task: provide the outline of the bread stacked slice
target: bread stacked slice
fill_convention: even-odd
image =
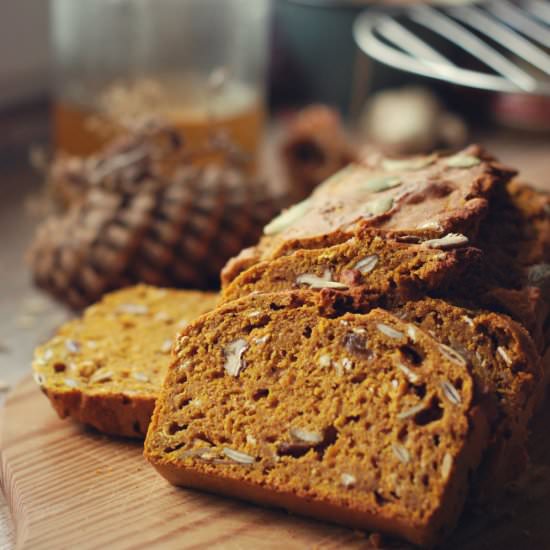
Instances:
[[[525,447],[529,420],[543,397],[545,374],[541,357],[547,344],[543,335],[548,313],[544,292],[548,257],[548,197],[511,181],[515,172],[502,166],[476,145],[452,156],[434,155],[398,160],[372,155],[333,176],[315,190],[310,198],[286,211],[267,226],[259,243],[230,261],[224,270],[221,306],[186,327],[177,338],[173,360],[158,401],[145,444],[145,456],[173,483],[231,495],[358,527],[380,529],[422,544],[433,545],[452,529],[471,491],[488,495],[517,475],[526,462]]]
[[[550,198],[512,179],[516,173],[500,164],[476,145],[453,155],[437,154],[398,160],[370,154],[329,178],[306,199],[267,224],[261,242],[230,260],[222,273],[222,295],[138,286],[114,293],[86,311],[83,318],[63,326],[56,337],[35,352],[35,377],[61,417],[69,416],[111,434],[143,438],[156,401],[145,444],[145,457],[173,484],[209,490],[355,527],[381,530],[425,546],[439,543],[455,526],[469,494],[487,497],[516,477],[525,465],[529,421],[543,400],[550,364],[548,329],[550,277]]]

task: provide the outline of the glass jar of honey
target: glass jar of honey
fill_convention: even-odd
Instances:
[[[118,134],[142,122],[158,119],[180,128],[189,148],[201,148],[217,131],[221,131],[241,150],[254,158],[261,138],[265,114],[265,93],[269,0],[88,0],[81,2],[70,0],[53,0],[51,9],[54,59],[54,142],[57,150],[79,155],[90,154]]]

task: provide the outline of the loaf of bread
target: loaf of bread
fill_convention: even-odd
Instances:
[[[488,424],[484,408],[476,403],[475,386],[465,362],[457,362],[434,336],[378,308],[367,314],[342,314],[337,303],[309,290],[286,293],[253,295],[229,303],[200,318],[182,331],[175,344],[175,359],[168,372],[145,443],[145,456],[171,483],[208,490],[363,529],[377,529],[403,537],[416,544],[434,544],[453,528],[461,511],[468,488],[469,473],[477,467],[488,440]]]
[[[214,307],[218,296],[213,293],[169,290],[139,285],[105,295],[101,302],[86,309],[82,318],[71,321],[61,327],[53,339],[36,349],[33,361],[35,379],[61,418],[69,417],[109,434],[140,438],[144,437],[170,358],[170,352],[175,334],[186,324]]]
[[[273,259],[299,249],[327,247],[344,241],[366,227],[397,233],[403,238],[419,235],[429,238],[438,238],[457,233],[471,240],[476,236],[479,223],[487,213],[489,200],[496,188],[501,187],[513,176],[514,172],[501,166],[478,146],[471,146],[453,156],[432,155],[400,160],[386,159],[377,154],[365,155],[361,162],[350,165],[321,184],[309,198],[285,211],[264,228],[264,235],[257,245],[246,249],[227,263],[222,272],[222,285],[226,285],[241,272],[259,261]]]
[[[423,296],[430,290],[444,288],[459,277],[474,262],[479,260],[479,250],[466,246],[468,239],[456,238],[431,239],[423,243],[405,243],[377,231],[367,230],[343,243],[318,250],[299,250],[292,254],[256,264],[236,277],[222,292],[221,301],[229,301],[254,292],[276,292],[304,288],[315,289],[330,288],[342,290],[353,289],[360,302],[366,298],[371,300],[377,295],[385,306],[396,300],[400,301]]]

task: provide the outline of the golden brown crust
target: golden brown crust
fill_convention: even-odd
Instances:
[[[74,390],[62,392],[42,387],[42,390],[49,399],[60,418],[70,418],[75,421],[92,427],[101,432],[110,435],[144,439],[155,405],[157,394],[130,395],[126,393],[116,393],[100,395],[88,394],[84,391]]]
[[[201,314],[213,308],[217,300],[217,294],[192,291],[178,291],[139,285],[106,295],[101,302],[88,308],[81,319],[73,320],[60,327],[55,337],[35,350],[33,364],[35,378],[61,418],[69,417],[110,435],[144,438],[164,374],[170,360],[170,348],[176,332]]]

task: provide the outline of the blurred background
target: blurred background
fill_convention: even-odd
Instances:
[[[58,0],[37,2],[3,0],[0,10],[0,289],[0,375],[11,384],[20,369],[27,368],[33,346],[48,336],[61,321],[108,290],[140,280],[165,286],[216,287],[219,270],[227,259],[258,239],[264,224],[282,208],[308,195],[315,185],[350,161],[364,147],[376,147],[388,155],[420,154],[437,148],[456,149],[472,141],[482,142],[497,157],[521,170],[521,177],[539,187],[549,187],[550,149],[550,4],[544,0],[415,2],[340,0]],[[152,211],[131,210],[146,190],[158,204]]]

